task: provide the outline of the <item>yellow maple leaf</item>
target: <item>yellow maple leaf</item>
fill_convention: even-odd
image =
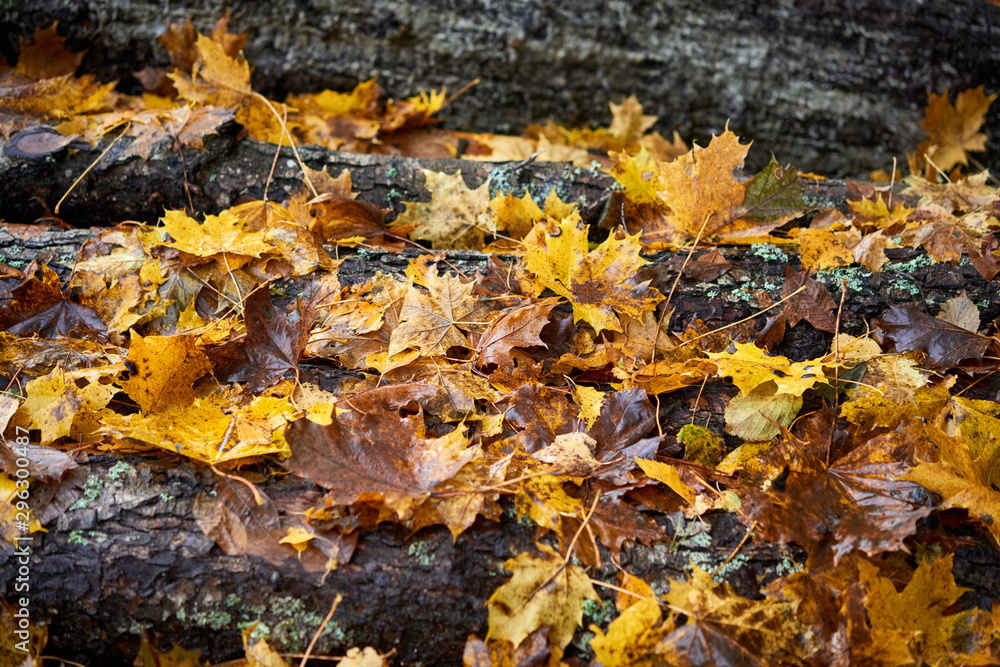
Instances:
[[[556,532],[561,532],[562,516],[581,516],[584,512],[582,500],[567,494],[562,485],[568,478],[554,475],[543,475],[522,480],[516,487],[515,510],[519,518],[526,516],[540,526]]]
[[[290,95],[286,100],[288,105],[300,110],[300,114],[320,114],[335,117],[353,115],[364,115],[374,111],[381,92],[374,78],[367,81],[358,83],[350,93],[342,93],[330,90],[325,90],[319,93],[298,95]]]
[[[880,192],[875,200],[870,199],[852,200],[848,201],[848,205],[854,213],[865,221],[872,223],[878,230],[896,225],[902,225],[906,223],[909,215],[916,209],[909,208],[899,203],[890,211]]]
[[[504,195],[499,193],[489,203],[489,207],[494,216],[497,229],[504,231],[513,239],[521,239],[530,231],[536,223],[545,219],[546,214],[534,201],[526,189],[523,197],[518,197],[512,194]]]
[[[851,423],[868,428],[892,428],[905,416],[923,416],[928,418],[937,412],[948,397],[947,391],[939,388],[927,388],[928,380],[919,371],[916,360],[910,355],[893,354],[873,358],[867,361],[864,383],[847,389],[850,400],[842,404],[840,414]],[[928,409],[933,412],[926,415]]]
[[[660,182],[662,189],[661,196],[672,212],[666,221],[668,229],[657,232],[681,241],[703,238],[719,233],[728,225],[737,219],[745,196],[745,186],[735,178],[733,171],[742,166],[751,144],[741,145],[737,136],[727,129],[722,135],[714,137],[706,148],[696,146],[688,153],[661,167]],[[657,240],[670,240],[656,237],[656,232],[649,235]]]
[[[636,458],[635,462],[650,478],[663,483],[689,503],[694,504],[697,494],[696,490],[682,480],[676,467],[668,464],[650,459]]]
[[[32,533],[45,530],[34,516],[33,511],[29,506],[27,501],[29,497],[27,481],[11,479],[5,472],[0,472],[0,536],[12,544],[19,545],[15,538],[22,538],[26,536],[23,526],[27,524],[27,532]]]
[[[962,405],[967,399],[955,398],[936,421],[951,432],[946,433],[936,426],[927,426],[929,441],[934,447],[928,457],[939,460],[923,461],[902,478],[916,482],[941,496],[941,509],[955,507],[967,509],[971,516],[979,520],[995,539],[1000,539],[1000,523],[994,518],[1000,515],[1000,493],[996,490],[1000,480],[1000,448],[997,444],[996,436],[1000,430],[1000,420]],[[984,407],[996,409],[996,403],[984,401],[974,401]],[[956,429],[955,421],[960,422]]]
[[[972,89],[964,90],[957,95],[954,105],[949,101],[948,89],[941,95],[929,93],[929,102],[921,126],[930,137],[918,147],[914,162],[927,180],[938,181],[938,171],[947,172],[957,165],[968,165],[968,152],[985,150],[986,135],[979,131],[985,121],[985,115],[998,94],[986,95],[982,86]]]
[[[232,57],[227,54],[223,45],[200,33],[196,43],[198,58],[190,80],[182,72],[176,71],[168,75],[173,81],[181,98],[202,104],[210,103],[225,107],[239,107],[253,92],[251,87],[249,66],[242,54]]]
[[[194,381],[212,370],[212,366],[205,354],[196,347],[192,338],[185,336],[149,336],[145,338],[133,331],[128,358],[135,370],[130,373],[130,378],[122,384],[123,390],[137,403],[145,414],[173,405],[183,406],[191,403],[196,398],[192,385]]]
[[[662,187],[660,183],[661,170],[664,165],[652,155],[643,147],[637,154],[633,155],[623,152],[613,153],[609,156],[612,162],[611,166],[605,171],[615,178],[629,200],[638,204],[663,205],[660,193]]]
[[[287,456],[290,452],[283,436],[284,426],[295,411],[287,400],[270,397],[259,397],[233,414],[227,414],[224,410],[232,407],[233,399],[228,396],[215,395],[211,397],[197,399],[189,406],[180,407],[174,406],[149,415],[121,415],[110,410],[100,412],[101,431],[106,435],[137,440],[209,464],[272,454]]]
[[[706,353],[718,367],[717,376],[731,376],[734,384],[740,388],[742,394],[748,394],[761,384],[772,380],[776,385],[778,393],[800,396],[818,383],[827,383],[822,364],[818,359],[794,363],[780,355],[771,356],[752,343],[741,343],[733,341],[732,345],[734,352]]]
[[[689,664],[694,645],[703,646],[700,655],[705,664],[775,664],[797,653],[798,644],[810,631],[797,620],[794,604],[769,600],[751,600],[743,597],[726,584],[716,584],[709,573],[694,564],[689,580],[685,582],[671,580],[666,599],[675,608],[682,609],[688,617],[687,623],[679,627],[658,645],[657,654],[669,664]]]
[[[498,588],[488,600],[489,616],[489,630],[487,638],[508,640],[517,648],[526,637],[539,628],[549,627],[549,641],[561,649],[571,641],[576,628],[582,621],[584,600],[599,600],[587,574],[578,566],[567,562],[549,546],[538,542],[539,553],[524,553],[504,563],[504,568],[514,573],[509,582]]]
[[[279,544],[289,544],[299,552],[303,552],[307,549],[309,544],[317,535],[303,528],[297,526],[288,528],[286,536],[279,540]]]
[[[112,92],[117,82],[95,84],[93,74],[75,78],[70,75],[64,75],[24,84],[7,87],[4,91],[8,95],[0,96],[0,105],[5,111],[26,114],[39,114],[52,118],[69,118],[76,115],[97,111],[109,107],[112,101]]]
[[[967,589],[957,586],[952,573],[953,553],[930,562],[922,562],[904,589],[898,593],[894,579],[882,577],[877,566],[859,558],[858,564],[860,579],[866,591],[865,607],[872,627],[913,633],[918,653],[928,664],[941,666],[955,664],[956,654],[967,654],[976,644],[983,646],[989,641],[991,625],[989,613],[976,609],[950,614],[945,613]]]
[[[230,210],[223,210],[218,216],[206,215],[204,223],[200,223],[188,216],[182,210],[167,210],[161,219],[166,230],[175,241],[163,244],[203,258],[220,254],[239,255],[250,257],[259,257],[264,253],[273,251],[273,247],[265,241],[265,233],[246,231],[244,221]]]
[[[545,232],[537,242],[526,242],[525,266],[535,275],[539,284],[568,299],[573,306],[574,321],[585,320],[597,333],[602,330],[621,331],[621,326],[615,311],[639,319],[646,310],[652,310],[663,297],[658,291],[649,287],[648,282],[637,282],[636,274],[639,268],[649,263],[638,255],[642,247],[638,240],[638,235],[628,236],[621,240],[610,237],[593,250],[588,252],[588,226],[583,225],[578,215],[574,214],[562,220],[553,233]]]
[[[410,234],[411,239],[431,241],[434,249],[466,249],[481,250],[484,245],[484,232],[492,229],[492,217],[489,212],[489,202],[488,187],[486,183],[475,189],[470,189],[466,186],[460,171],[450,174],[424,170],[426,185],[432,196],[430,203],[416,202],[406,202],[406,208],[393,223],[393,227],[413,226],[414,230]]]
[[[29,381],[26,385],[27,397],[18,412],[27,418],[32,428],[41,429],[41,444],[47,444],[61,437],[68,436],[76,413],[84,404],[84,399],[81,395],[73,378],[58,367],[48,374]]]
[[[485,330],[488,325],[485,321],[490,309],[486,303],[473,294],[475,283],[463,282],[454,274],[438,275],[435,263],[426,255],[414,260],[406,271],[414,283],[407,290],[399,316],[399,322],[392,332],[388,350],[390,357],[410,348],[416,349],[422,354],[435,354],[446,355],[449,347],[471,347],[465,332]]]
[[[608,625],[607,634],[594,624],[589,627],[595,635],[590,644],[600,664],[606,667],[653,667],[663,662],[656,654],[656,647],[663,638],[676,628],[673,616],[664,621],[655,593],[647,583],[635,577],[623,574],[622,590],[634,593],[630,595],[620,592],[615,599],[622,613]]]

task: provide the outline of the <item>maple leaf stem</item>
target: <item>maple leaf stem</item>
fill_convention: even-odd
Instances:
[[[596,495],[593,503],[588,513],[584,518],[580,527],[575,534],[567,548],[566,556],[563,559],[568,562],[568,560],[571,556],[577,542],[584,529],[588,524],[595,511],[601,496],[600,490]]]
[[[213,286],[196,273],[191,267],[185,267],[191,274],[193,276],[206,287],[208,288],[218,296],[223,298],[231,303],[233,307],[238,306],[241,302],[235,301]]]
[[[282,133],[279,137],[271,167],[265,185],[262,201],[265,201],[265,207],[268,200],[268,193],[269,187],[272,181],[277,162],[282,148],[284,137]]]
[[[988,378],[996,373],[1000,372],[1000,370],[993,370],[979,378],[975,380],[967,386],[953,396],[958,397],[966,391],[974,386],[981,381]],[[997,359],[989,356],[984,356],[984,359]]]
[[[892,205],[892,197],[896,174],[897,159],[894,155],[893,160],[893,168],[891,177],[890,186],[888,192],[888,201],[887,206],[891,211]],[[839,332],[839,326],[838,329]]]
[[[712,214],[707,214],[689,251],[675,279],[663,306],[652,346],[651,358],[649,363],[651,364],[655,361],[656,347],[660,333],[663,319],[668,310],[673,295],[686,267],[690,261]]]
[[[438,110],[442,109],[463,94],[472,87],[480,83],[480,79],[476,78],[466,84],[443,102]]]
[[[226,473],[217,468],[214,464],[209,467],[217,474],[222,477],[245,484],[251,491],[258,506],[263,505],[265,501],[264,497],[256,486],[251,482],[243,477],[236,475]]]
[[[312,651],[316,643],[335,613],[343,597],[341,593],[337,593],[331,607],[323,621],[317,629],[308,645],[300,663],[299,667],[305,667],[310,657]]]
[[[240,302],[246,301],[242,294],[238,283],[235,276],[232,271],[231,267],[229,266],[228,261],[227,253],[222,253],[222,257],[225,265],[227,269],[227,273],[230,277]]]
[[[284,135],[289,138],[290,146],[303,174],[303,180],[312,193],[314,197],[318,197],[319,193],[315,187],[297,150],[294,140],[289,131],[286,124],[268,99],[259,93],[253,91],[252,95],[261,100],[274,116],[281,126]]]
[[[757,526],[757,522],[753,522],[739,543],[726,559],[715,568],[709,575],[713,577],[732,561],[748,540],[753,534]]]
[[[609,589],[624,594],[629,595],[643,601],[651,601],[656,603],[660,606],[674,612],[688,616],[692,616],[691,612],[668,603],[655,597],[647,597],[619,586],[596,579],[590,578],[590,584]]]
[[[929,155],[925,155],[924,158],[927,164],[931,166],[937,173],[945,179],[945,182],[951,184],[951,181],[946,172],[945,172],[933,161]]]
[[[712,331],[707,332],[694,338],[686,340],[681,344],[685,345],[698,340],[733,327],[744,322],[749,321],[774,308],[780,305],[806,289],[805,284],[796,290],[780,300],[752,315]]]
[[[704,389],[707,383],[709,376],[707,375],[703,378],[703,382],[702,382],[692,410],[691,423],[693,425],[695,421],[696,412]]]
[[[446,498],[481,493],[487,493],[498,492],[503,488],[531,478],[556,474],[550,471],[545,471],[522,476],[493,485],[469,490],[439,493],[432,492],[430,495],[435,498]]]
[[[123,136],[127,133],[131,126],[131,120],[126,125],[124,129],[92,163],[87,167],[71,185],[56,204],[53,210],[54,215],[58,215],[60,207],[63,202],[85,176],[96,166],[118,141]]]

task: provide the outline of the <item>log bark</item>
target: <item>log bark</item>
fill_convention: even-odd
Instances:
[[[481,520],[454,543],[445,528],[427,528],[412,536],[394,525],[363,532],[352,560],[325,578],[290,557],[277,565],[254,555],[228,556],[203,534],[192,515],[196,495],[210,493],[220,480],[212,471],[191,462],[165,457],[86,455],[67,484],[76,485],[76,502],[49,521],[31,557],[32,600],[40,617],[51,618],[49,652],[88,665],[131,665],[141,631],[166,649],[174,640],[216,662],[241,655],[239,626],[260,618],[281,650],[302,652],[337,592],[345,599],[315,651],[335,655],[356,644],[397,651],[398,664],[458,665],[467,634],[486,632],[485,600],[503,580],[502,562],[530,548],[535,535],[507,515],[498,523]],[[457,161],[422,161],[340,154],[307,148],[302,154],[312,167],[349,168],[363,199],[398,210],[402,200],[423,198],[421,168],[464,173],[470,187],[487,180],[499,187],[562,188],[569,198],[600,203],[611,182],[601,173],[542,164],[490,165]],[[859,335],[893,303],[931,308],[964,290],[981,306],[983,322],[1000,317],[1000,279],[987,284],[970,265],[929,264],[904,272],[902,263],[921,253],[898,248],[884,273],[831,272],[818,275],[839,301],[842,277],[851,277],[844,300],[843,330]],[[69,199],[63,216],[78,225],[120,220],[124,211],[136,219],[155,220],[164,206],[183,207],[187,201],[178,157],[168,151],[153,160],[101,161]],[[773,247],[723,249],[734,269],[717,280],[703,283],[682,276],[673,298],[673,326],[680,330],[697,316],[715,328],[754,315],[768,298],[779,298],[787,262],[798,268],[797,260]],[[188,181],[195,184],[196,207],[215,212],[244,196],[261,197],[275,147],[243,140],[227,129],[201,153],[184,153]],[[682,575],[691,560],[712,569],[726,561],[746,532],[731,514],[708,518],[708,540],[683,539],[646,546],[627,543],[621,558],[622,567],[657,586]],[[8,163],[2,167],[15,184],[6,190],[3,214],[10,220],[36,217],[32,196],[51,204],[103,147],[46,161]],[[12,265],[49,257],[67,276],[78,247],[100,229],[50,229],[32,238],[24,229],[0,225],[0,261]],[[758,596],[761,586],[805,560],[801,550],[751,541],[740,549],[745,560],[725,574],[742,595]],[[722,423],[727,384],[713,379],[698,402],[698,387],[661,396],[660,417],[666,433],[692,421]],[[980,534],[955,555],[955,575],[981,605],[1000,596],[1000,556]],[[400,274],[416,251],[398,254],[369,251],[345,257],[339,276],[356,282],[379,271]],[[262,488],[282,511],[291,511],[322,492],[310,482],[290,476],[261,476]],[[803,323],[790,330],[775,351],[797,360],[816,357],[829,349],[830,335]],[[301,187],[298,169],[287,149],[281,154],[269,192],[276,199]],[[827,205],[844,203],[844,183],[806,181],[810,197]],[[661,281],[670,286],[685,257],[677,253],[662,253],[652,258]],[[0,553],[0,593],[10,599],[17,563],[9,552]],[[318,364],[303,364],[303,373],[325,386],[337,383],[337,370]],[[966,392],[969,397],[997,400],[1000,381],[987,377]],[[449,262],[474,272],[487,258],[474,252],[449,252]],[[678,533],[677,516],[657,516],[667,538]],[[616,571],[605,553],[605,567],[591,575],[612,583]],[[602,214],[598,204],[588,209],[594,221]]]
[[[635,93],[667,136],[676,128],[685,139],[703,142],[726,126],[756,142],[749,166],[761,168],[771,152],[807,171],[855,177],[875,168],[889,169],[894,158],[914,149],[923,136],[918,126],[928,93],[985,85],[991,92],[1000,88],[999,8],[980,0],[872,0],[792,0],[758,3],[722,0],[710,4],[688,0],[657,2],[560,1],[541,3],[511,0],[491,4],[464,0],[345,2],[302,0],[295,2],[200,0],[167,7],[155,0],[111,4],[97,0],[33,0],[0,7],[0,53],[13,58],[19,36],[58,19],[77,48],[90,47],[82,69],[137,91],[133,72],[148,64],[167,65],[166,54],[155,41],[167,22],[190,18],[206,33],[229,5],[233,10],[232,30],[249,32],[245,53],[254,68],[254,87],[281,100],[286,93],[346,88],[375,76],[391,95],[399,97],[446,85],[453,92],[477,77],[480,85],[454,102],[447,114],[450,127],[463,130],[518,133],[529,123],[552,119],[569,125],[609,121],[607,103]],[[994,113],[985,132],[997,137],[1000,120]],[[995,148],[980,161],[996,168],[998,155]]]

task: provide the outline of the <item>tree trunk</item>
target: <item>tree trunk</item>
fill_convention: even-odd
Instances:
[[[504,579],[503,562],[530,547],[535,535],[506,514],[498,524],[483,519],[453,543],[446,528],[427,528],[412,536],[394,525],[363,532],[352,559],[324,578],[311,562],[289,558],[276,564],[255,555],[226,556],[193,519],[195,497],[218,488],[220,478],[195,462],[166,457],[85,455],[65,484],[75,485],[77,501],[69,508],[52,508],[46,534],[38,534],[31,560],[32,604],[51,621],[49,652],[89,665],[126,665],[134,658],[140,631],[165,648],[175,640],[217,662],[241,654],[239,627],[261,619],[281,650],[302,652],[335,596],[341,592],[345,599],[315,651],[333,655],[357,644],[397,650],[399,664],[458,665],[466,635],[486,632],[485,600]],[[311,167],[349,168],[362,198],[399,210],[401,201],[421,198],[421,168],[463,172],[470,186],[486,180],[546,190],[559,183],[570,197],[601,203],[611,182],[604,174],[549,164],[495,165],[446,160],[420,161],[302,150]],[[973,301],[983,303],[983,322],[1000,316],[999,279],[987,284],[970,265],[932,264],[905,274],[892,262],[882,274],[852,269],[843,308],[842,330],[859,335],[892,304],[935,305],[965,290]],[[170,151],[146,161],[102,161],[67,199],[66,218],[91,224],[131,217],[153,221],[164,207],[184,207],[188,198],[180,179],[168,177],[182,162]],[[749,316],[780,295],[787,261],[773,247],[723,249],[735,269],[713,282],[699,282],[683,274],[673,298],[672,327],[680,329],[697,316],[714,328]],[[185,152],[184,162],[197,206],[215,212],[243,195],[261,197],[275,147],[237,138],[227,129],[202,152]],[[680,537],[677,515],[657,516],[665,541],[649,546],[626,544],[620,565],[656,586],[681,575],[691,560],[711,570],[725,562],[747,531],[729,514],[708,517],[708,542]],[[103,148],[48,160],[8,162],[4,176],[4,213],[12,220],[36,217],[37,197],[51,205]],[[0,226],[0,261],[18,267],[34,258],[51,259],[67,277],[80,244],[101,230],[48,230],[32,238],[24,227]],[[742,562],[726,570],[726,578],[743,596],[759,595],[760,587],[805,560],[801,550],[752,541],[741,547]],[[660,397],[660,418],[667,434],[692,420],[722,422],[728,383],[711,379],[698,403],[698,386]],[[955,555],[957,583],[974,589],[978,602],[999,596],[1000,556],[981,535]],[[295,476],[266,476],[260,484],[280,512],[295,512],[321,496],[320,488]],[[354,283],[379,271],[400,275],[416,251],[399,254],[368,251],[346,257],[339,274]],[[796,360],[817,357],[829,349],[831,335],[803,322],[788,332],[775,350]],[[301,187],[298,169],[285,148],[268,192],[278,198]],[[843,204],[846,191],[842,183],[805,180],[809,196],[825,205]],[[661,253],[653,258],[660,280],[670,286],[685,256]],[[338,370],[304,362],[301,372],[323,386],[337,383]],[[17,563],[9,551],[0,556],[3,595],[10,599]],[[449,263],[473,271],[486,263],[480,252],[448,252]],[[996,400],[1000,382],[992,376],[976,384],[966,396]],[[840,300],[840,273],[830,272],[818,276]],[[591,575],[612,583],[616,572],[604,551],[604,567]],[[888,251],[895,262],[920,254],[900,248]],[[595,205],[587,213],[596,223],[603,207]]]
[[[915,149],[922,137],[919,125],[928,93],[985,85],[991,92],[1000,87],[1000,8],[981,0],[919,1],[788,0],[762,3],[737,1],[610,2],[606,0],[482,3],[466,0],[346,2],[299,0],[292,2],[200,0],[169,6],[155,0],[111,4],[95,0],[37,0],[5,4],[0,11],[0,53],[13,57],[19,37],[58,19],[72,37],[71,46],[90,49],[82,68],[135,92],[139,87],[132,73],[148,64],[167,65],[166,54],[155,41],[167,22],[190,18],[205,33],[230,5],[233,10],[232,30],[250,33],[245,50],[258,90],[281,99],[286,93],[348,88],[373,76],[396,98],[443,86],[454,92],[476,77],[482,83],[453,103],[447,113],[449,126],[461,130],[520,133],[528,123],[551,119],[566,124],[607,123],[609,103],[635,93],[668,137],[673,130],[702,143],[726,127],[756,142],[748,164],[756,171],[771,154],[808,172],[855,176],[877,168],[889,170],[893,159]],[[985,130],[997,137],[1000,124],[995,113]],[[982,160],[986,166],[997,167],[996,147]]]

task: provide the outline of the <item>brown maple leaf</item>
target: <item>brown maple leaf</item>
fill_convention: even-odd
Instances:
[[[506,368],[513,367],[511,348],[522,348],[547,345],[539,338],[541,331],[548,322],[548,314],[561,300],[557,297],[538,300],[533,300],[502,310],[476,345],[477,365],[482,366],[494,363]]]
[[[398,412],[373,402],[362,412],[347,410],[333,415],[332,423],[326,426],[304,419],[292,422],[285,433],[292,455],[283,464],[287,469],[328,489],[328,499],[335,505],[345,506],[361,501],[383,505],[393,510],[402,519],[438,484],[454,476],[463,465],[478,455],[479,447],[470,447],[462,426],[439,438],[429,438],[425,436],[423,411],[404,417]]]
[[[945,321],[931,316],[912,306],[900,307],[894,305],[878,325],[894,343],[899,351],[919,350],[927,353],[929,364],[935,367],[949,368],[957,366],[964,360],[981,360],[988,347],[995,339],[977,334]]]
[[[835,312],[837,305],[826,287],[811,278],[807,272],[794,272],[790,266],[786,266],[785,282],[782,292],[782,297],[790,297],[784,312],[787,319],[788,326],[793,327],[800,321],[804,319],[817,329],[836,334],[836,319]],[[801,287],[805,287],[802,291],[794,294]]]
[[[274,384],[288,371],[297,371],[299,357],[305,348],[311,328],[315,319],[315,308],[310,304],[298,303],[292,312],[284,312],[274,307],[267,287],[262,287],[253,292],[246,300],[244,313],[247,331],[246,340],[215,351],[216,376],[226,382],[246,381],[248,390],[252,392],[260,391]]]
[[[897,479],[910,469],[906,462],[914,442],[921,436],[922,428],[915,422],[907,422],[897,430],[874,438],[828,465],[824,462],[826,439],[805,442],[783,429],[779,443],[761,456],[762,466],[778,472],[760,488],[749,488],[742,491],[746,521],[756,522],[764,538],[774,542],[795,542],[807,549],[825,540],[831,540],[836,562],[852,550],[862,550],[870,556],[902,548],[904,539],[915,532],[917,522],[931,513],[930,496],[920,485]]]
[[[390,356],[411,348],[425,355],[431,354],[446,355],[451,347],[472,347],[466,336],[466,332],[477,332],[486,328],[486,319],[490,310],[488,303],[473,294],[475,282],[464,282],[455,274],[438,275],[436,265],[430,256],[425,255],[415,260],[406,272],[414,282],[408,289],[399,314],[399,322],[392,334],[388,350]]]
[[[552,443],[556,436],[580,430],[582,425],[575,407],[570,402],[565,394],[549,387],[533,383],[527,383],[514,390],[507,400],[510,406],[504,414],[507,421],[520,429],[515,441],[528,453],[534,452]]]

